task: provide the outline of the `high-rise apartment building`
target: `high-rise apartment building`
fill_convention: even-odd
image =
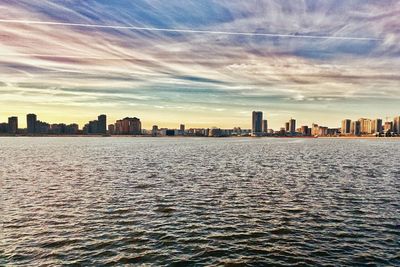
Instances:
[[[341,133],[344,135],[348,135],[351,134],[351,121],[350,119],[346,119],[342,121]]]
[[[373,121],[372,119],[371,126],[371,133],[375,134],[380,133],[384,132],[383,131],[382,119],[374,119]]]
[[[262,129],[264,134],[267,134],[268,132],[268,120],[263,120],[263,124],[261,125],[263,125]]]
[[[27,114],[27,130],[28,134],[35,134],[37,131],[36,127],[37,125],[37,115],[33,114]]]
[[[359,121],[353,121],[351,124],[351,134],[358,136],[361,135],[361,122]]]
[[[295,119],[291,119],[289,122],[289,130],[291,135],[295,135],[296,133],[296,121]]]
[[[361,118],[358,120],[360,123],[360,130],[361,134],[370,134],[372,133],[371,120],[366,118]]]
[[[17,134],[18,130],[18,117],[14,117],[16,116],[12,117],[9,117],[8,120],[8,133],[13,134]]]
[[[394,118],[393,123],[393,132],[397,134],[400,134],[400,116],[398,116]]]
[[[262,135],[263,129],[263,113],[259,111],[253,111],[252,116],[252,135],[254,136],[258,136]]]
[[[98,134],[106,134],[107,132],[107,116],[103,114],[98,116],[97,131]]]
[[[131,118],[127,117],[125,118],[117,121],[115,125],[115,130],[116,134],[129,135],[141,135],[142,130],[141,127],[141,123],[140,119],[136,118],[137,117]]]

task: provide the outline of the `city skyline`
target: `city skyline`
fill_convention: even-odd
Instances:
[[[77,5],[69,1],[32,1],[23,0],[1,2],[0,9],[8,11],[0,13],[0,120],[5,121],[4,113],[21,117],[33,111],[39,114],[45,121],[83,124],[99,114],[106,113],[116,120],[131,113],[143,119],[145,129],[157,124],[171,127],[179,123],[192,121],[194,127],[233,127],[238,124],[249,129],[248,110],[266,110],[270,128],[278,128],[283,120],[295,116],[301,125],[324,120],[325,126],[334,127],[344,118],[393,118],[396,114],[399,100],[400,39],[398,18],[399,2],[392,0],[373,2],[357,0],[353,1],[249,1],[243,2],[221,1],[150,1],[85,1]]]
[[[220,137],[225,136],[284,137],[317,137],[332,136],[330,137],[349,136],[362,136],[391,137],[400,135],[400,115],[394,117],[393,120],[378,118],[367,118],[363,117],[356,120],[346,118],[342,120],[339,127],[329,127],[323,124],[313,122],[311,126],[298,123],[296,119],[292,117],[277,129],[270,128],[268,119],[262,111],[253,111],[251,114],[251,129],[246,128],[239,125],[229,128],[218,127],[216,126],[203,128],[197,127],[190,127],[186,128],[186,124],[179,124],[179,127],[170,127],[154,124],[150,129],[143,127],[141,119],[137,117],[125,117],[114,122],[109,121],[106,114],[99,114],[96,119],[90,120],[81,127],[75,123],[51,123],[39,120],[37,114],[32,113],[26,114],[26,128],[21,127],[17,116],[8,117],[8,122],[0,122],[0,134],[13,135],[75,135],[79,134],[84,135],[101,135],[105,136],[114,135],[119,135],[170,136],[203,136]]]

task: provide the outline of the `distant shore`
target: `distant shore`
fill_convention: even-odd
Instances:
[[[316,137],[310,136],[264,136],[260,137],[248,136],[220,136],[222,137],[214,136],[211,137],[207,136],[161,136],[139,135],[27,135],[21,134],[15,135],[11,135],[3,134],[5,135],[0,135],[0,137],[27,137],[42,138],[46,137],[57,138],[65,137],[86,138],[172,138],[209,138],[218,139],[235,138],[258,139],[271,139],[275,138],[282,139],[320,139],[318,138],[325,139],[400,139],[400,136],[392,137],[386,137],[364,136],[320,136]]]

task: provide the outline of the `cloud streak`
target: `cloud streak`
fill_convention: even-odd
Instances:
[[[20,116],[33,111],[51,116],[58,113],[58,118],[67,120],[72,113],[85,114],[90,106],[88,117],[79,118],[81,123],[98,113],[106,112],[113,116],[138,115],[147,123],[206,121],[225,128],[237,124],[249,127],[248,111],[258,109],[275,114],[270,124],[276,128],[291,116],[308,118],[307,123],[329,120],[333,127],[342,117],[395,115],[399,100],[400,38],[399,24],[400,2],[387,0],[374,4],[370,1],[314,0],[297,1],[263,0],[233,1],[187,0],[183,6],[180,0],[95,1],[89,0],[77,5],[73,1],[27,0],[11,0],[0,3],[0,20],[0,122],[3,114]],[[225,110],[226,114],[219,114],[215,116],[215,110]]]
[[[41,21],[19,20],[10,20],[0,19],[0,23],[9,24],[39,25],[60,26],[82,27],[87,28],[109,29],[126,30],[165,32],[179,33],[200,34],[223,35],[246,36],[278,37],[285,38],[294,38],[317,39],[347,40],[362,41],[381,41],[384,40],[380,38],[366,37],[359,37],[337,36],[319,36],[315,35],[293,34],[263,33],[251,32],[218,31],[203,30],[189,29],[175,29],[163,28],[141,27],[132,26],[114,25],[85,24],[77,23],[56,22],[48,21]]]

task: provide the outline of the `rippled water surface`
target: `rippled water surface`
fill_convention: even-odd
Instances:
[[[400,140],[272,139],[133,138],[0,138],[1,218],[0,265],[120,265],[124,264],[167,265],[225,265],[229,266],[262,265],[400,265]]]

